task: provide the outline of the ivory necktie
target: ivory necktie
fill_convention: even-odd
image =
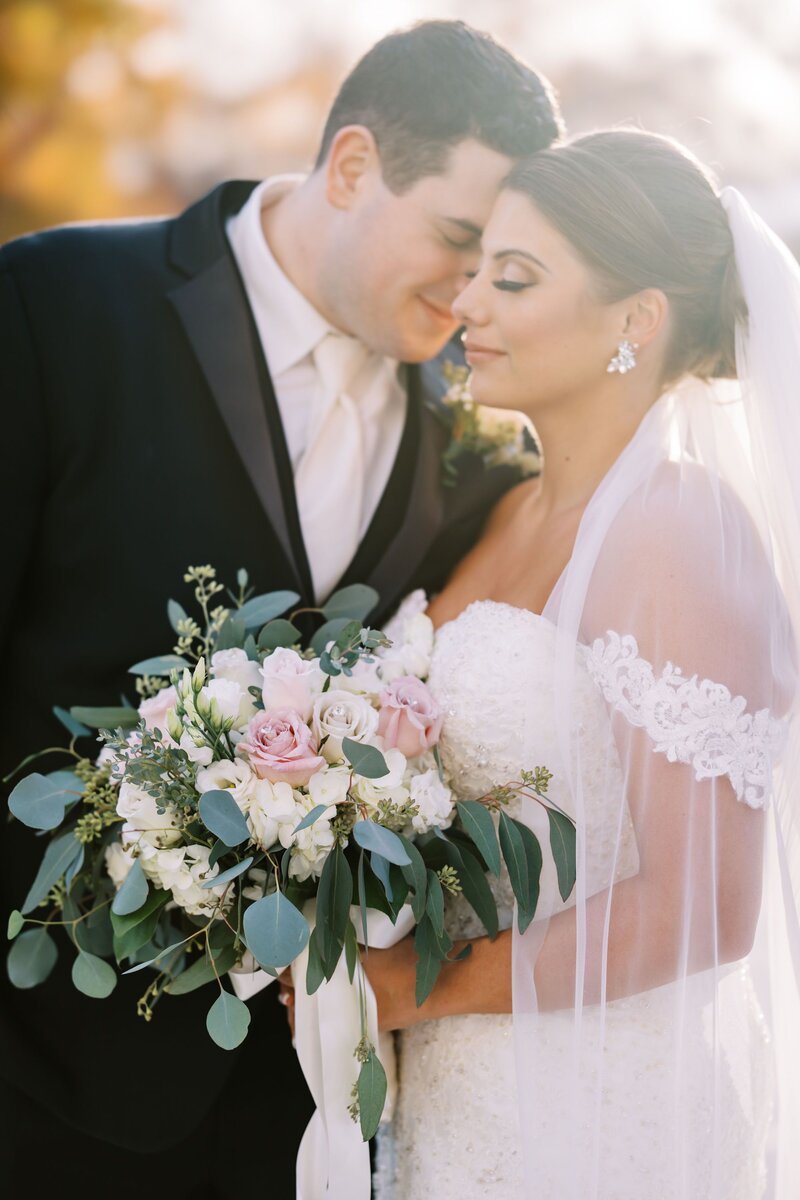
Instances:
[[[358,546],[362,514],[365,464],[363,458],[361,421],[356,403],[348,391],[367,360],[369,351],[353,337],[331,333],[326,335],[312,353],[320,381],[314,423],[308,445],[297,467],[295,486],[302,532],[311,570],[317,602],[323,602],[333,590],[353,557]]]

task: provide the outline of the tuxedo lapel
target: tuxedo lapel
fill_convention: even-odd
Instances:
[[[218,189],[176,221],[172,260],[189,278],[168,293],[238,454],[289,563],[293,567],[301,590],[308,593],[309,575],[304,549],[292,535],[293,496],[286,496],[285,462],[288,458],[272,386],[241,280],[223,231],[223,220],[240,206],[253,185],[235,184]],[[270,405],[274,412],[269,420]],[[288,483],[291,492],[291,471]]]

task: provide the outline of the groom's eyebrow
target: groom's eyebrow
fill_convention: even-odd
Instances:
[[[442,219],[446,222],[468,233],[477,240],[482,236],[482,228],[471,221],[467,219],[445,215]]]
[[[498,261],[511,256],[520,257],[534,263],[547,273],[551,273],[549,268],[538,258],[529,252],[518,248],[508,248],[496,252],[493,256],[494,261]]]

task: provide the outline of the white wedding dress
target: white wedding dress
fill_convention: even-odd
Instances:
[[[764,1194],[770,1079],[769,1035],[744,963],[730,966],[719,987],[737,989],[737,1028],[711,1028],[711,1015],[701,997],[703,975],[690,979],[682,1003],[683,1044],[689,1062],[707,1061],[712,1041],[725,1066],[716,1076],[713,1096],[708,1094],[707,1073],[701,1070],[682,1088],[684,1173],[679,1191],[675,1191],[675,1141],[669,1117],[675,1101],[673,1076],[664,1061],[676,1008],[672,984],[605,1005],[601,1019],[596,1008],[584,1009],[583,1045],[602,1049],[602,1110],[598,1115],[599,1136],[576,1155],[572,1094],[565,1081],[573,1045],[573,1012],[554,1012],[537,1019],[531,1085],[546,1098],[535,1128],[520,1129],[512,1015],[468,1015],[421,1023],[397,1036],[399,1091],[394,1120],[379,1131],[375,1200],[520,1200],[601,1195],[603,1200],[699,1200],[713,1193],[729,1200],[756,1200]],[[559,751],[553,716],[552,686],[556,631],[550,620],[506,604],[479,600],[438,631],[429,682],[446,715],[441,751],[455,788],[462,798],[478,798],[496,784],[520,778],[520,770],[544,765],[554,773],[549,795],[562,807],[569,807],[567,791],[559,781]],[[585,797],[588,893],[612,875],[618,880],[637,873],[638,856],[632,823],[619,830],[620,773],[608,770],[610,726],[607,701],[612,659],[595,644],[591,650],[580,645],[574,711],[581,725],[584,754],[596,745],[599,770],[584,770],[590,791]],[[471,908],[459,899],[448,904],[447,925],[451,937],[479,936],[484,932]],[[546,819],[538,832],[544,853],[540,907],[563,908],[549,856]],[[498,903],[501,929],[511,926],[513,897],[505,869],[499,880],[489,877]],[[727,1040],[748,1050],[736,1060],[718,1052]],[[528,1177],[536,1176],[535,1193],[523,1187],[523,1138],[526,1144]],[[711,1109],[717,1148],[715,1178],[710,1180]],[[747,1080],[735,1077],[735,1062],[746,1064]],[[603,1178],[599,1194],[590,1181]]]

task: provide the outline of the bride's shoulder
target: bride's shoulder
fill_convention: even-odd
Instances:
[[[516,514],[523,504],[534,503],[541,490],[541,477],[535,477],[524,480],[504,493],[496,503],[491,511],[484,528],[484,536],[506,529],[511,518]]]

